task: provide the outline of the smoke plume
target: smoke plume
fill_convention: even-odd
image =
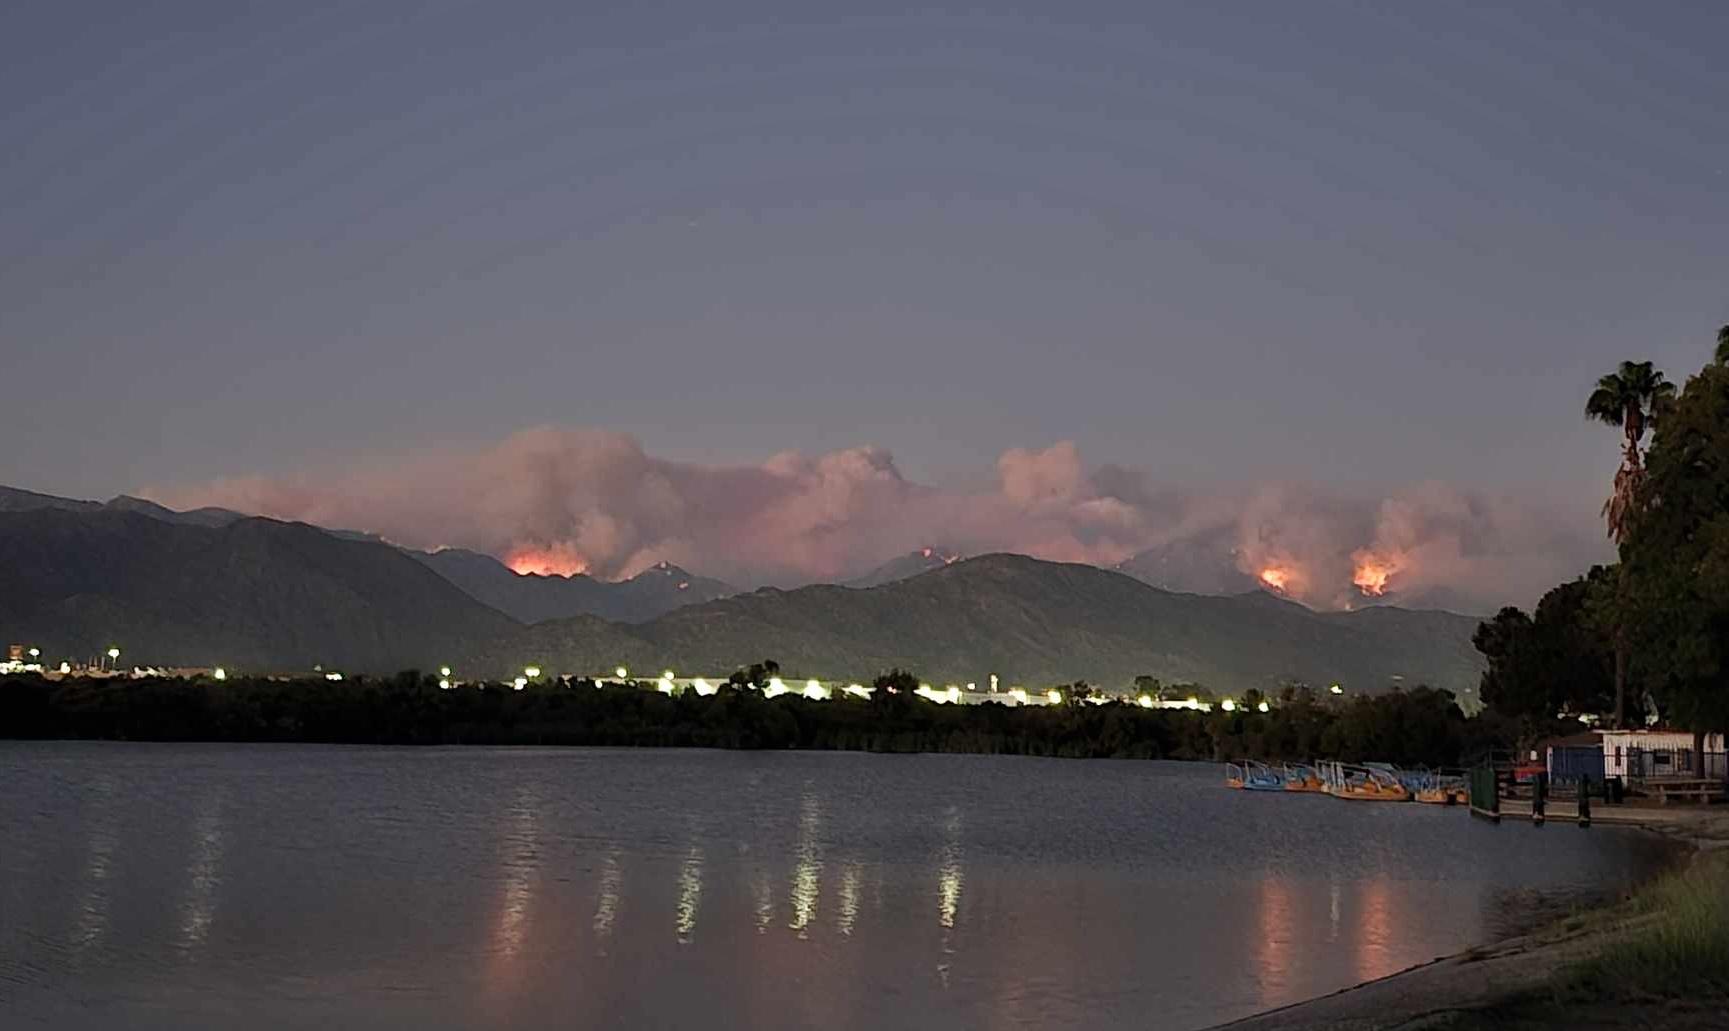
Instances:
[[[1536,506],[1426,482],[1373,497],[1356,497],[1293,484],[1198,492],[1158,482],[1146,472],[1117,466],[1087,467],[1073,442],[1003,452],[987,485],[962,489],[908,481],[885,450],[864,445],[814,456],[788,451],[755,465],[714,466],[655,458],[631,435],[601,430],[546,427],[520,432],[492,446],[370,461],[333,476],[251,477],[144,493],[178,508],[214,505],[277,518],[371,532],[403,545],[426,549],[451,546],[492,553],[521,571],[576,572],[617,580],[664,561],[744,585],[843,579],[937,541],[969,553],[1012,551],[1050,559],[1118,566],[1153,548],[1182,549],[1187,541],[1233,541],[1218,560],[1302,602],[1340,608],[1379,595],[1397,599],[1440,590],[1488,607],[1507,601],[1528,603],[1542,590],[1600,557],[1592,534],[1577,525],[1571,530]]]

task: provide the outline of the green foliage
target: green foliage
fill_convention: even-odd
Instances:
[[[1505,714],[1529,720],[1549,720],[1559,712],[1600,713],[1611,704],[1614,690],[1614,656],[1612,640],[1598,615],[1599,598],[1614,595],[1616,574],[1605,567],[1594,567],[1588,575],[1552,589],[1540,601],[1532,617],[1510,606],[1480,625],[1472,641],[1489,663],[1480,683],[1480,696],[1485,704]]]
[[[911,693],[918,680],[896,669],[876,679],[879,686],[898,685],[896,694],[881,689],[870,703],[844,698],[818,703],[791,693],[770,699],[754,689],[724,689],[704,698],[691,691],[672,696],[632,686],[549,679],[518,691],[500,683],[441,690],[433,679],[411,671],[383,680],[154,679],[49,681],[33,675],[0,679],[0,737],[147,740],[195,740],[413,744],[509,744],[838,749],[890,752],[965,752],[1074,757],[1213,759],[1242,756],[1272,759],[1308,759],[1320,755],[1431,765],[1459,763],[1468,739],[1451,693],[1422,689],[1330,706],[1303,692],[1265,714],[1150,710],[1131,703],[1037,706],[934,704]]]
[[[1712,364],[1690,379],[1670,414],[1658,425],[1649,454],[1643,510],[1636,535],[1625,554],[1628,628],[1636,644],[1636,664],[1670,717],[1696,732],[1729,729],[1729,365]]]

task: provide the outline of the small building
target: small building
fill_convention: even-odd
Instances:
[[[1596,730],[1602,742],[1604,775],[1634,781],[1671,776],[1691,776],[1694,771],[1693,751],[1695,738],[1691,732],[1659,728]],[[1724,736],[1719,733],[1705,736],[1704,745],[1706,776],[1721,777],[1727,776]]]
[[[1549,780],[1554,783],[1585,780],[1601,785],[1606,775],[1604,744],[1597,732],[1584,732],[1579,734],[1546,740],[1540,748]]]

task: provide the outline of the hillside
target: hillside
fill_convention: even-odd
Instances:
[[[1200,682],[1226,690],[1275,687],[1288,678],[1376,691],[1392,683],[1427,683],[1460,691],[1476,685],[1481,663],[1469,640],[1476,621],[1450,614],[1381,608],[1360,613],[1321,614],[1258,592],[1233,598],[1180,595],[1158,590],[1125,575],[1082,565],[1050,563],[1012,555],[990,555],[866,590],[824,585],[785,591],[771,589],[676,610],[603,645],[632,658],[597,654],[593,626],[550,623],[525,630],[517,648],[552,669],[599,670],[621,663],[720,673],[752,658],[773,657],[791,674],[862,679],[896,664],[939,682],[984,682],[994,672],[1006,683],[1042,684],[1081,678],[1106,686],[1127,685],[1137,674]]]
[[[938,569],[960,560],[963,556],[955,549],[928,547],[889,560],[865,575],[846,581],[843,586],[855,588],[869,588],[905,579]]]
[[[511,619],[474,601],[442,578],[387,545],[342,540],[314,527],[251,518],[212,528],[111,508],[73,510],[45,507],[0,514],[0,631],[8,640],[28,641],[52,657],[87,658],[114,644],[123,649],[123,662],[201,665],[224,664],[256,670],[305,670],[319,663],[335,668],[385,670],[432,665],[487,640],[507,639],[521,629]]]
[[[1238,565],[1235,527],[1225,526],[1201,532],[1140,552],[1117,566],[1117,570],[1160,589],[1177,592],[1222,595],[1237,594],[1261,589],[1255,577],[1243,572]]]
[[[406,552],[476,599],[526,624],[587,614],[618,622],[633,623],[649,620],[681,606],[707,601],[737,593],[722,581],[695,576],[678,567],[663,562],[626,581],[611,583],[583,575],[565,576],[516,573],[492,556],[462,549],[445,549],[435,552]]]

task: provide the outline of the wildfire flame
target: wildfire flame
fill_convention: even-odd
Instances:
[[[546,547],[521,547],[514,550],[505,558],[505,565],[518,575],[571,576],[585,573],[588,568],[587,560],[569,545],[557,544]]]
[[[1354,560],[1353,583],[1365,597],[1380,597],[1387,593],[1391,577],[1399,571],[1400,564],[1397,560],[1385,557],[1372,552],[1360,551],[1353,556]]]
[[[1287,592],[1289,583],[1290,575],[1288,571],[1280,567],[1273,566],[1262,569],[1259,574],[1259,578],[1263,585],[1282,595]]]

